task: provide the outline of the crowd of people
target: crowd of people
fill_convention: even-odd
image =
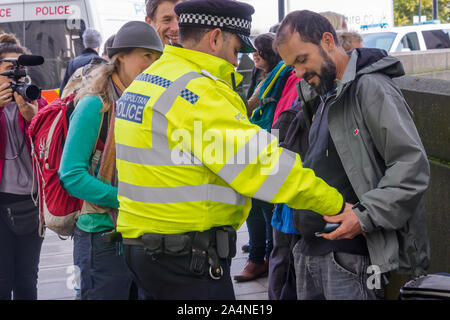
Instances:
[[[84,51],[69,63],[59,92],[62,100],[72,97],[76,107],[72,113],[59,169],[59,179],[66,192],[84,202],[73,232],[73,259],[80,272],[80,285],[75,295],[81,300],[173,299],[235,299],[232,278],[239,283],[268,275],[268,298],[274,300],[313,299],[384,299],[390,271],[415,276],[425,274],[429,261],[429,246],[426,230],[423,195],[429,184],[429,165],[409,107],[392,79],[404,75],[402,63],[382,50],[364,47],[360,34],[348,30],[344,16],[333,12],[293,11],[282,22],[250,40],[253,6],[234,0],[146,0],[146,20],[125,23],[116,34],[107,39],[100,57],[101,34],[89,28],[83,34]],[[48,104],[44,99],[26,101],[10,87],[11,79],[0,75],[0,299],[37,299],[37,278],[41,245],[37,188],[27,129],[33,117]],[[0,74],[13,68],[10,60],[28,52],[12,34],[0,34]],[[240,274],[230,275],[230,265],[236,251],[236,230],[246,222],[250,241],[241,249],[248,252],[248,262]],[[237,94],[242,77],[237,71],[239,53],[252,54],[254,66],[247,94]],[[377,266],[379,285],[369,286],[369,266]],[[205,132],[215,138],[214,151],[200,140]],[[229,129],[242,134],[239,139],[229,135]],[[335,229],[325,230],[329,224],[336,224]]]

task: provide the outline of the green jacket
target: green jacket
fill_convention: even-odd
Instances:
[[[88,173],[91,164],[92,150],[97,142],[98,132],[103,114],[100,111],[102,107],[102,102],[98,96],[92,95],[87,95],[80,100],[71,116],[69,129],[63,151],[59,173],[60,179],[63,183],[65,188],[69,194],[80,199],[103,206],[113,208],[118,208],[119,204],[117,197],[117,187],[105,183]],[[86,232],[102,232],[110,230],[114,228],[114,223],[108,214],[94,212],[90,212],[80,216],[76,223],[77,227]]]

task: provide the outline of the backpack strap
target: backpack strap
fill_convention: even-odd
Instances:
[[[48,156],[49,155],[48,151],[51,144],[52,139],[54,132],[54,131],[59,120],[63,115],[63,109],[61,109],[58,114],[55,118],[49,130],[49,131],[45,145],[44,162],[45,163],[47,162]]]
[[[94,175],[97,168],[100,162],[102,151],[97,149],[98,141],[99,140],[103,124],[104,118],[104,114],[101,118],[100,126],[99,127],[96,142],[94,145],[92,153],[91,165],[89,170],[89,174]]]
[[[89,171],[90,174],[93,175],[94,175],[97,168],[100,162],[101,156],[102,155],[102,151],[95,149],[95,151],[92,157],[91,164]]]

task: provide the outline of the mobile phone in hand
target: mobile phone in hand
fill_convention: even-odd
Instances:
[[[316,232],[315,235],[317,237],[322,237],[323,233],[329,233],[337,229],[340,225],[341,224],[335,223],[326,223],[326,224],[324,228],[321,232]]]

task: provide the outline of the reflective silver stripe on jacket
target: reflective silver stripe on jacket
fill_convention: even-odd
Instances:
[[[293,167],[295,163],[296,159],[296,154],[284,148],[272,172],[253,196],[253,198],[269,202],[273,199],[278,191],[282,186]]]
[[[146,187],[133,185],[122,182],[119,181],[118,194],[131,200],[146,203],[178,203],[200,201],[213,201],[227,204],[238,205],[244,205],[247,198],[237,193],[232,188],[211,184],[189,186],[167,187]]]
[[[165,166],[186,165],[203,165],[193,154],[189,154],[177,149],[169,149],[157,148],[153,149],[149,148],[140,148],[116,143],[116,153],[119,160],[140,164],[145,165]]]
[[[169,112],[176,99],[181,93],[185,91],[187,84],[194,79],[203,76],[193,71],[182,76],[173,82],[168,82],[165,90],[153,105],[152,124],[152,148],[138,148],[116,143],[116,157],[120,160],[147,165],[159,165],[163,166],[184,165],[197,165],[202,164],[198,161],[194,161],[195,157],[192,155],[188,155],[178,150],[173,150],[169,149],[167,134],[168,125],[168,121],[165,115]],[[175,158],[177,159],[177,164],[172,160]]]
[[[275,137],[265,130],[260,128],[257,133],[250,138],[247,142],[234,156],[230,158],[227,162],[221,169],[218,174],[223,180],[230,184],[247,166],[249,164],[256,159],[261,152],[269,145],[271,144]]]
[[[192,72],[184,75],[173,82],[166,82],[167,88],[153,105],[152,122],[152,148],[139,148],[116,143],[116,154],[117,158],[124,161],[146,165],[159,165],[163,166],[186,165],[203,165],[193,154],[184,154],[181,150],[169,149],[167,134],[168,122],[166,115],[174,104],[177,97],[186,92],[186,87],[189,82],[196,78],[203,76],[198,73]],[[197,185],[191,186],[165,187],[146,187],[134,185],[119,181],[118,190],[118,194],[134,201],[146,203],[177,203],[199,201],[212,201],[235,205],[244,205],[247,198],[239,194],[231,188],[212,184]],[[177,159],[176,164],[174,159]]]

